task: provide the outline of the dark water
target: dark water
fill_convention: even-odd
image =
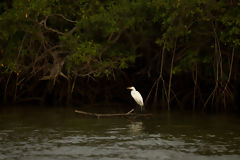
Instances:
[[[100,159],[107,160],[116,160],[120,159],[139,160],[147,159],[154,160],[197,160],[201,159],[208,160],[226,160],[240,159],[240,118],[235,115],[209,115],[186,113],[161,113],[160,115],[149,118],[135,119],[115,118],[99,119],[83,117],[77,115],[73,113],[73,109],[48,109],[32,108],[0,110],[0,160],[54,160],[73,160],[77,159],[92,160]]]

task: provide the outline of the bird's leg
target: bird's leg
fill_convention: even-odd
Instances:
[[[145,107],[143,105],[141,108],[141,112],[144,112],[145,111]]]
[[[141,113],[142,112],[142,108],[138,107],[140,106],[135,106],[135,108],[136,108],[134,112],[137,113]]]

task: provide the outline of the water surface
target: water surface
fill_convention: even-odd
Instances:
[[[79,116],[72,111],[75,109],[57,108],[48,109],[44,108],[19,108],[0,110],[0,160],[73,160],[77,159],[94,160],[98,159],[109,160],[125,159],[134,160],[177,160],[221,160],[230,159],[228,160],[240,159],[240,118],[235,115],[210,115],[186,113],[162,113],[157,116],[149,118],[134,119],[118,118],[107,118],[99,119]]]

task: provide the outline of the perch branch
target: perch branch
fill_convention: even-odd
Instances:
[[[110,114],[106,114],[92,113],[79,110],[75,110],[75,113],[81,114],[87,116],[91,116],[99,118],[102,117],[126,117],[130,116],[128,117],[133,116],[137,117],[140,116],[150,116],[153,114],[139,114],[133,113],[134,109],[131,109],[129,112],[125,113],[120,113]]]

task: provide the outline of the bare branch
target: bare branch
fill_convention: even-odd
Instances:
[[[44,19],[40,22],[38,23],[43,26],[44,26],[45,29],[52,32],[56,33],[60,35],[72,34],[77,28],[76,26],[71,29],[70,31],[65,33],[47,26],[47,21],[49,17],[49,16],[46,16],[45,19]],[[63,18],[66,20],[70,22],[74,22],[75,24],[75,22],[70,20],[66,18]],[[65,16],[62,15],[57,15],[63,17]],[[49,15],[51,16],[53,15]]]
[[[77,23],[77,21],[71,20],[65,17],[64,15],[60,14],[54,14],[51,16],[55,16],[54,15],[62,17],[64,20],[69,21],[67,22]]]

